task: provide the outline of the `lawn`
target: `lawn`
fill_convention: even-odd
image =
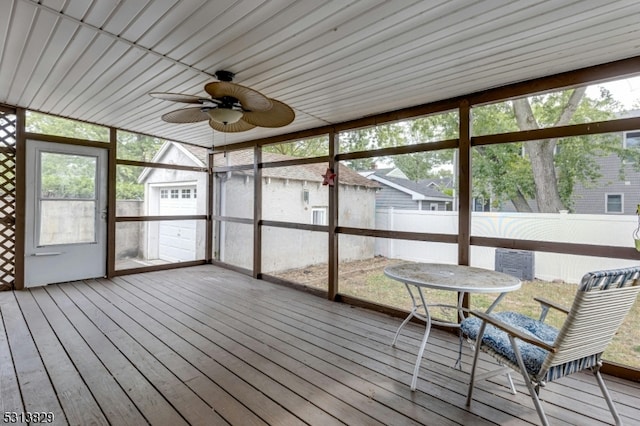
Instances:
[[[411,307],[411,302],[404,285],[383,275],[383,268],[400,261],[377,257],[373,259],[343,263],[339,267],[339,289],[340,293],[357,297],[408,311]],[[495,310],[514,310],[537,318],[540,312],[539,304],[533,299],[538,295],[569,307],[575,295],[577,284],[536,281],[525,281],[519,291],[508,293]],[[635,304],[615,338],[604,353],[604,359],[640,369],[640,298]],[[275,275],[291,281],[327,290],[327,265],[315,265],[303,269],[282,272]],[[456,293],[433,290],[425,290],[425,296],[429,303],[440,303],[456,305]],[[482,310],[486,309],[498,294],[473,294],[470,308]],[[455,312],[436,308],[431,311],[432,317],[455,321]],[[559,328],[564,320],[564,314],[551,310],[546,321]]]

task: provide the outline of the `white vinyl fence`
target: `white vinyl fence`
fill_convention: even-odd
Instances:
[[[472,236],[602,245],[622,247],[635,247],[632,235],[638,224],[638,217],[634,215],[595,215],[562,213],[556,214],[484,212],[474,212],[472,216]],[[587,271],[637,265],[640,261],[540,252],[535,252],[535,278],[549,281],[558,280],[576,284]],[[376,215],[376,229],[449,234],[458,234],[458,212],[379,209]],[[457,244],[430,243],[402,240],[376,239],[376,255],[413,261],[457,263]],[[495,248],[471,246],[471,265],[489,269],[495,269]]]

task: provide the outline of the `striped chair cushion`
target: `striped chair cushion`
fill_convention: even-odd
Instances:
[[[595,366],[599,362],[600,354],[595,354],[589,356],[552,367],[548,370],[544,377],[539,379],[549,382],[555,380],[567,375]]]
[[[558,333],[558,329],[539,321],[515,312],[498,312],[490,315],[499,320],[516,328],[524,333],[535,337],[550,345],[554,343]],[[513,365],[517,365],[517,360],[507,334],[488,323],[483,336],[482,343],[492,351],[508,359]],[[548,351],[525,342],[518,341],[518,346],[528,373],[534,376],[539,372]],[[461,331],[471,339],[476,340],[482,321],[476,317],[469,317],[461,322]]]
[[[599,271],[593,271],[584,275],[579,286],[579,291],[594,291],[631,286],[635,283],[632,281],[638,278],[638,267],[619,268],[618,269]]]

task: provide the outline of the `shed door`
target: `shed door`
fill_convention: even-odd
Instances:
[[[196,256],[196,220],[161,221],[158,228],[159,246],[159,250],[158,254],[160,259],[173,262],[195,260]],[[196,186],[189,186],[169,187],[160,189],[159,206],[159,215],[165,216],[176,215],[195,215],[197,211],[197,198]]]

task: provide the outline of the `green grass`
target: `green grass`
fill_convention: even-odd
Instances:
[[[380,271],[369,271],[362,276],[340,279],[340,292],[379,303],[407,310],[411,308],[411,300],[404,285],[387,277]],[[524,282],[520,290],[508,293],[494,310],[499,311],[512,310],[537,318],[540,314],[540,306],[533,297],[543,297],[566,306],[570,307],[576,292],[577,284],[555,283],[535,280]],[[640,314],[640,298],[635,304],[625,321],[603,355],[604,359],[636,368],[640,368]],[[453,292],[425,289],[424,293],[427,303],[435,303],[455,305],[457,295]],[[499,294],[472,294],[471,299],[471,309],[485,310]],[[545,322],[560,328],[566,315],[556,310],[550,310]],[[455,322],[455,311],[437,308],[431,310],[432,317]]]
[[[357,297],[408,311],[412,306],[410,298],[404,285],[383,275],[384,267],[399,262],[382,258],[375,259],[345,263],[339,266],[339,289],[340,293]],[[540,315],[540,307],[533,297],[543,297],[570,308],[577,288],[577,284],[558,283],[535,280],[524,282],[520,290],[508,293],[496,308],[496,311],[510,310],[517,311],[535,318]],[[602,357],[609,361],[640,369],[640,297]],[[326,290],[327,274],[326,265],[316,265],[300,270],[283,272],[277,275],[286,279]],[[423,292],[428,303],[456,304],[457,293],[427,289]],[[485,310],[499,294],[474,294],[471,298],[471,309]],[[432,317],[452,321],[456,321],[454,310],[434,308],[430,311]],[[560,327],[566,315],[551,309],[546,321],[556,327]]]

